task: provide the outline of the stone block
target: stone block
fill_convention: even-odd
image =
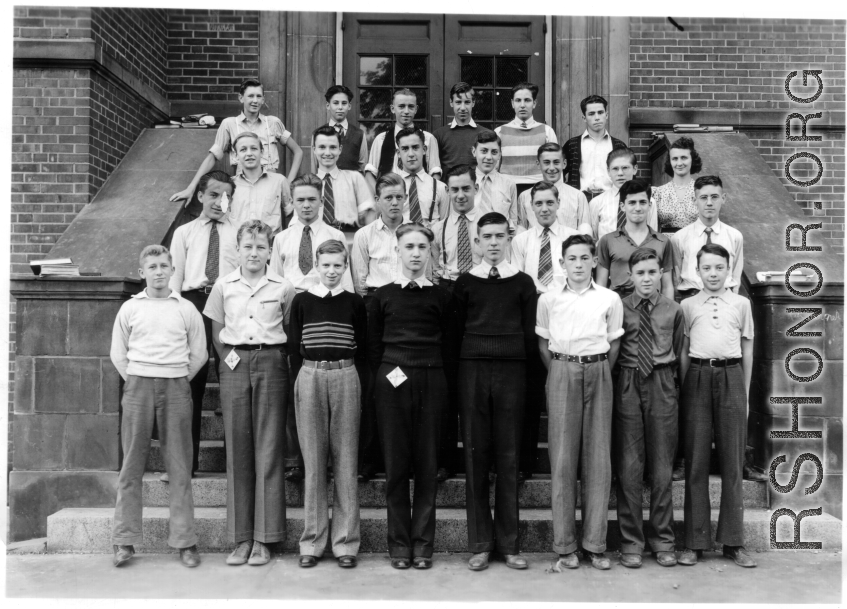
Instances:
[[[844,351],[844,308],[843,303],[839,304],[827,304],[824,308],[824,337],[825,341],[824,352],[820,354],[827,360],[842,360]]]
[[[823,458],[824,470],[829,474],[843,474],[843,419],[839,417],[832,417],[824,420],[824,453]]]
[[[117,370],[111,362],[110,358],[101,358],[101,396],[100,401],[102,413],[118,413],[120,408],[121,388],[122,380]]]
[[[68,324],[68,311],[67,300],[28,300],[19,298],[17,303],[16,318],[16,353],[20,355],[51,355],[58,356],[67,354]]]
[[[117,472],[78,472],[12,471],[9,477],[10,527],[10,541],[18,541],[47,536],[47,520],[48,516],[64,508],[74,507],[89,508],[103,508],[114,507],[116,498]]]
[[[64,439],[65,445],[65,465],[68,469],[77,470],[111,470],[116,471],[120,469],[119,452],[120,437],[119,432],[119,417],[115,415],[99,415],[69,415],[66,423]]]
[[[68,354],[73,355],[102,356],[110,352],[113,323],[122,304],[120,300],[69,300],[68,305]]]
[[[783,507],[791,509],[796,513],[808,509],[822,508],[824,512],[838,518],[842,518],[843,510],[843,474],[829,474],[824,472],[823,479],[820,487],[812,495],[806,495],[805,490],[813,485],[816,479],[816,474],[810,473],[803,473],[799,475],[793,490],[787,493],[780,493],[768,483],[767,485],[772,511]],[[785,473],[777,474],[776,479],[779,484],[786,485],[790,482],[791,475],[790,470]]]
[[[18,355],[15,360],[15,380],[14,413],[32,413],[34,408],[33,399],[33,386],[34,358],[27,356],[22,356]]]
[[[12,461],[15,470],[56,470],[63,469],[64,464],[63,453],[63,440],[67,415],[63,414],[21,414],[14,417],[13,426],[14,452]]]
[[[223,441],[211,441],[201,440],[199,458],[199,471],[204,472],[222,472],[226,471],[226,455]],[[164,461],[158,440],[152,442],[145,470],[153,472],[165,472],[165,467]]]
[[[828,307],[823,303],[806,303],[798,300],[795,304],[766,304],[754,306],[753,310],[756,336],[754,343],[754,351],[755,357],[767,360],[782,360],[790,350],[800,347],[806,347],[816,350],[823,357],[828,333],[824,323],[825,315]],[[787,308],[818,308],[822,309],[822,314],[798,330],[802,332],[822,332],[822,337],[788,337],[786,331],[809,317],[810,313],[788,312]]]
[[[829,417],[842,415],[843,361],[824,361],[823,370],[818,378],[809,382],[799,382],[792,379],[786,374],[784,358],[780,360],[754,360],[753,371],[750,394],[750,410],[780,416],[790,416],[790,405],[770,404],[769,397],[821,397],[823,401],[821,405],[800,405],[801,428],[803,418],[810,415]],[[798,356],[791,360],[791,370],[798,375],[811,375],[817,368],[817,362],[812,359],[802,359]]]
[[[791,420],[790,416],[775,417],[770,415],[751,411],[749,415],[749,425],[751,429],[751,441],[754,451],[754,463],[768,473],[772,459],[784,454],[787,460],[779,466],[779,471],[791,472],[795,459],[801,454],[807,452],[813,453],[823,462],[824,458],[825,436],[820,439],[804,439],[770,438],[770,431],[775,430],[791,430]],[[804,415],[801,407],[799,423],[799,431],[824,431],[825,418]],[[815,465],[809,461],[804,461],[801,466],[800,472],[812,473],[816,471]]]
[[[44,357],[35,359],[35,412],[96,413],[100,411],[100,360],[95,358],[60,357]]]

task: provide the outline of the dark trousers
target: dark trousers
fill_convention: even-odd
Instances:
[[[378,429],[376,405],[374,398],[375,382],[375,376],[371,371],[368,375],[367,384],[363,391],[360,421],[359,436],[358,473],[371,475],[384,470],[383,456]],[[365,305],[373,296],[369,294],[364,297]]]
[[[517,554],[519,550],[517,476],[525,392],[526,362],[521,360],[461,360],[459,367],[460,387],[459,391],[465,453],[466,477],[466,505],[468,525],[469,551],[475,553],[495,550],[502,554]],[[495,503],[493,520],[489,501],[489,471],[492,461],[496,468]]]
[[[747,426],[746,413],[746,394],[742,368],[738,364],[725,367],[704,366],[692,362],[683,383],[681,398],[685,444],[685,463],[686,477],[684,510],[685,526],[685,546],[691,549],[707,550],[711,548],[709,481],[710,456],[713,430],[721,475],[721,503],[716,539],[718,543],[733,546],[743,545],[743,516],[742,475]]]
[[[386,473],[387,530],[389,553],[392,558],[430,557],[433,553],[436,521],[437,465],[436,457],[441,407],[447,396],[446,382],[442,368],[425,368],[401,367],[407,379],[395,388],[385,376],[398,366],[391,364],[381,364],[376,374],[375,385],[375,396],[379,433],[383,448]],[[414,470],[414,499],[410,501],[409,471]]]
[[[448,397],[442,409],[440,437],[437,459],[439,468],[443,468],[452,473],[459,472],[462,456],[458,447],[460,423],[458,386],[459,378],[457,366],[449,366],[444,368],[448,392]],[[442,279],[439,284],[452,293],[455,282],[450,280]]]
[[[646,464],[650,480],[650,528],[646,537],[653,552],[674,550],[672,483],[673,464],[677,441],[678,409],[673,368],[666,366],[654,369],[645,379],[635,368],[621,368],[614,391],[613,427],[615,461],[618,478],[617,489],[617,510],[621,536],[621,553],[640,553],[645,547],[645,534],[643,528],[642,495],[642,482]]]
[[[685,447],[684,449],[685,440],[684,431],[682,425],[682,417],[680,413],[679,419],[678,438],[676,457],[677,462],[682,462],[685,457]],[[694,288],[687,290],[675,292],[675,301],[679,303],[699,293],[700,290]]]
[[[526,363],[526,382],[524,416],[520,448],[519,471],[529,473],[535,473],[538,468],[538,448],[540,420],[542,412],[546,409],[546,392],[547,370],[538,354],[536,356],[528,359]]]

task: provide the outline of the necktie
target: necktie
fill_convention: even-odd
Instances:
[[[417,289],[420,287],[414,280],[412,281],[410,281],[407,285],[408,288],[412,290]]]
[[[493,211],[491,200],[491,180],[490,176],[483,176],[480,194],[481,194],[480,199],[481,203],[480,207],[484,214]]]
[[[491,278],[496,279],[500,277],[500,274],[497,268],[498,267],[491,267],[489,274],[489,278]]]
[[[525,122],[521,122],[521,128],[527,128],[527,123]]]
[[[409,205],[410,221],[414,223],[422,223],[422,216],[419,201],[417,187],[416,185],[417,179],[416,175],[411,175],[411,185],[409,191]]]
[[[343,139],[345,133],[343,127],[341,123],[336,123],[335,128],[338,134],[339,139]]]
[[[711,228],[705,228],[706,238],[706,244],[710,244],[712,243],[711,234],[714,230]]]
[[[334,198],[332,182],[330,174],[326,173],[324,177],[323,200],[324,221],[331,226],[336,226],[336,220],[334,210]]]
[[[538,277],[541,283],[546,286],[552,281],[553,275],[552,259],[550,241],[550,230],[547,226],[542,233],[538,270]]]
[[[472,267],[473,261],[468,229],[468,222],[466,214],[460,214],[459,219],[457,252],[458,270],[460,274],[468,272]]]
[[[324,298],[328,298],[327,299],[332,297],[332,295],[331,291],[329,291],[325,294]]]
[[[618,205],[617,216],[617,229],[621,230],[625,227],[626,219],[625,213],[620,207],[620,205]]]
[[[313,267],[312,260],[312,249],[311,230],[310,226],[305,226],[302,233],[298,257],[299,267],[303,275],[307,275]]]
[[[654,337],[650,319],[650,313],[649,311],[650,303],[648,299],[642,299],[639,320],[638,347],[638,367],[639,371],[643,377],[649,376],[653,369],[653,353]]]
[[[220,252],[219,241],[219,235],[217,227],[218,222],[213,220],[210,222],[211,226],[205,271],[205,274],[210,285],[214,284],[219,275],[219,256]]]

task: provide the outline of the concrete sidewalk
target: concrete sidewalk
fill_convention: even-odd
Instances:
[[[225,554],[204,554],[201,567],[189,571],[178,563],[178,554],[140,554],[119,570],[111,565],[111,555],[39,554],[7,555],[6,591],[7,597],[68,598],[161,598],[188,599],[231,598],[332,600],[343,599],[521,602],[539,601],[634,602],[841,603],[842,553],[830,551],[811,552],[775,551],[752,554],[760,565],[754,569],[742,569],[716,553],[710,553],[695,567],[662,568],[646,555],[643,568],[632,571],[619,565],[617,553],[609,553],[614,562],[611,571],[599,572],[583,561],[580,569],[559,573],[548,573],[554,554],[527,554],[531,567],[525,571],[509,570],[503,563],[493,562],[487,571],[475,573],[465,567],[469,554],[436,554],[430,571],[392,570],[387,554],[362,554],[357,569],[341,570],[330,557],[311,569],[299,569],[295,555],[285,554],[263,567],[229,567],[224,564]]]

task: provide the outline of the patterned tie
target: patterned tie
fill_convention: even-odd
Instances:
[[[338,134],[339,139],[343,139],[345,133],[343,127],[341,123],[336,123],[335,128]]]
[[[617,219],[617,229],[621,231],[624,227],[626,222],[626,216],[624,211],[620,207],[618,204]]]
[[[312,249],[311,230],[310,226],[306,226],[303,230],[300,244],[298,260],[300,270],[303,275],[307,275],[313,267],[312,260]]]
[[[416,187],[417,175],[411,175],[411,185],[409,191],[409,203],[410,221],[414,223],[422,223],[422,216],[418,196],[417,185]]]
[[[550,228],[545,226],[542,236],[539,260],[538,269],[538,277],[541,283],[546,286],[549,285],[553,277],[553,271],[550,238]]]
[[[654,337],[650,317],[650,303],[648,299],[642,299],[639,320],[638,349],[638,367],[639,371],[643,377],[647,377],[653,370],[653,353]]]
[[[468,220],[466,214],[460,214],[459,218],[457,254],[458,266],[458,270],[461,275],[467,272],[472,268],[473,261],[468,229]]]
[[[407,287],[412,290],[418,289],[421,287],[413,280],[407,284]]]
[[[217,227],[218,222],[214,220],[210,221],[211,227],[205,270],[205,274],[208,280],[208,285],[214,284],[219,275],[219,258],[220,252],[219,239],[219,235]]]
[[[498,267],[491,267],[489,274],[489,278],[497,279],[500,278],[500,274],[497,268]]]
[[[336,226],[336,220],[334,212],[334,198],[332,182],[330,174],[326,173],[324,177],[323,200],[324,221],[331,226]]]
[[[491,199],[491,176],[484,176],[482,180],[481,193],[480,199],[481,203],[480,208],[486,213],[493,211]]]
[[[706,244],[711,244],[712,242],[711,238],[711,234],[714,230],[711,228],[705,228],[706,238]]]
[[[521,128],[522,128],[526,129],[527,127],[527,123],[525,122],[521,122]]]

